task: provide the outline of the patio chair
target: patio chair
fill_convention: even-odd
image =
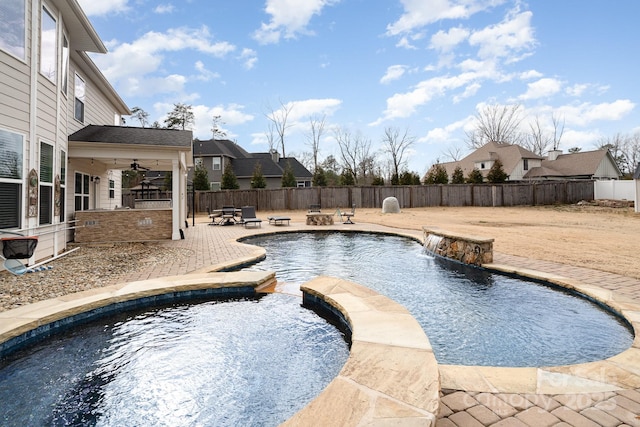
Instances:
[[[241,208],[241,216],[240,223],[244,225],[246,229],[249,226],[261,227],[262,220],[256,217],[255,207],[251,206],[245,206]]]
[[[219,225],[222,219],[222,215],[223,215],[221,210],[215,210],[212,212],[208,207],[207,209],[208,213],[208,217],[212,220],[209,224],[210,225]]]
[[[4,237],[1,239],[2,245],[2,257],[4,260],[3,264],[6,270],[16,275],[21,275],[30,270],[19,260],[32,257],[38,243],[38,236],[23,236],[17,233],[7,232],[2,232],[8,234],[12,234],[12,237]]]
[[[351,218],[356,215],[355,214],[356,205],[354,204],[353,203],[351,212],[341,212],[338,208],[338,214],[340,215],[341,219],[343,222],[343,224],[354,224]]]
[[[321,213],[321,206],[318,204],[313,204],[309,205],[308,213]]]
[[[236,210],[234,206],[230,206],[228,205],[222,207],[221,212],[222,219],[221,220],[221,225],[228,225],[235,224],[236,222]]]

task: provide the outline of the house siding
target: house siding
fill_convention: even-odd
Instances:
[[[596,170],[595,175],[594,173],[594,178],[599,179],[618,179],[619,177],[617,171],[615,167],[611,162],[608,157],[605,157]]]

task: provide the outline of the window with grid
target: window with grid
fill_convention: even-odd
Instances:
[[[0,129],[0,229],[9,228],[20,228],[21,219],[22,181],[24,136],[7,130]]]
[[[90,175],[77,172],[75,174],[74,198],[75,204],[75,211],[89,210],[89,193]]]

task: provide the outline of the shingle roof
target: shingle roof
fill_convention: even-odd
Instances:
[[[466,177],[474,168],[477,162],[492,161],[498,159],[502,162],[503,170],[510,176],[521,159],[542,159],[542,157],[518,145],[512,144],[490,142],[476,150],[458,162],[450,162],[442,163],[450,177],[458,164],[462,169]],[[488,172],[488,168],[482,172],[485,176]]]
[[[283,172],[289,162],[293,170],[294,174],[296,178],[307,178],[311,179],[313,176],[296,158],[292,157],[285,157],[279,159],[279,166],[282,168]]]
[[[525,178],[544,177],[576,177],[581,176],[590,177],[595,175],[600,165],[609,153],[607,149],[564,154],[559,155],[556,160],[543,160],[540,168],[532,168],[525,176]]]
[[[162,129],[118,126],[109,126],[89,125],[68,136],[69,141],[106,143],[140,145],[146,145],[170,147],[190,147],[192,139],[192,132],[188,130]]]
[[[229,157],[234,159],[251,157],[251,154],[234,142],[229,140],[213,140],[199,141],[194,141],[194,156],[200,156],[204,155],[209,156],[213,156],[217,155]]]
[[[281,177],[284,171],[270,158],[266,159],[262,158],[242,158],[233,160],[232,165],[235,175],[239,178],[243,178],[252,177],[257,163],[260,163],[262,168],[262,173],[264,177]]]

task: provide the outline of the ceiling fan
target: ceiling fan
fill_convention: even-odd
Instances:
[[[149,168],[141,166],[137,161],[137,159],[133,159],[133,162],[130,166],[133,171],[143,170],[145,171],[149,171]]]

